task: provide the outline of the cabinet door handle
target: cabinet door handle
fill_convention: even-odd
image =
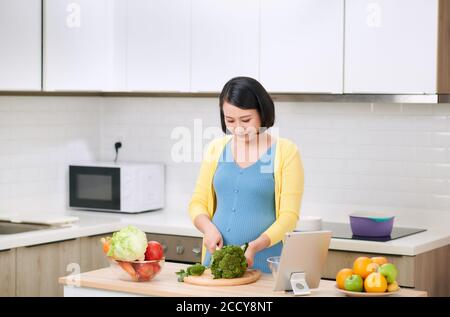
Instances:
[[[202,250],[198,247],[194,247],[192,250],[192,252],[196,255],[200,255],[201,251]]]
[[[184,253],[184,246],[178,245],[176,248],[176,253],[180,255]]]

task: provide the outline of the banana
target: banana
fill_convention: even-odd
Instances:
[[[394,292],[399,290],[400,288],[397,282],[398,281],[394,281],[394,282],[388,285],[387,291],[390,292]]]

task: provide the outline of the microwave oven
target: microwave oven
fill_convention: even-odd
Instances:
[[[159,163],[140,164],[138,163],[119,163],[98,162],[94,163],[73,163],[69,165],[69,208],[86,210],[116,212],[127,213],[138,213],[160,209],[164,207],[164,195],[165,191],[164,170],[164,165]]]

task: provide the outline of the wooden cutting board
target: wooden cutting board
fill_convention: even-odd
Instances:
[[[184,278],[184,282],[190,284],[205,286],[231,286],[249,284],[257,281],[261,276],[261,271],[252,269],[248,269],[241,278],[225,279],[214,279],[209,268],[200,276],[189,276]]]

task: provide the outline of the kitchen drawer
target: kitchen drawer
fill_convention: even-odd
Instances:
[[[165,250],[164,250],[166,261],[180,262],[185,263],[199,263],[201,260],[202,238],[198,237],[194,237],[174,235],[161,234],[151,233],[147,233],[147,238],[150,242],[152,240],[160,242],[163,246]]]

